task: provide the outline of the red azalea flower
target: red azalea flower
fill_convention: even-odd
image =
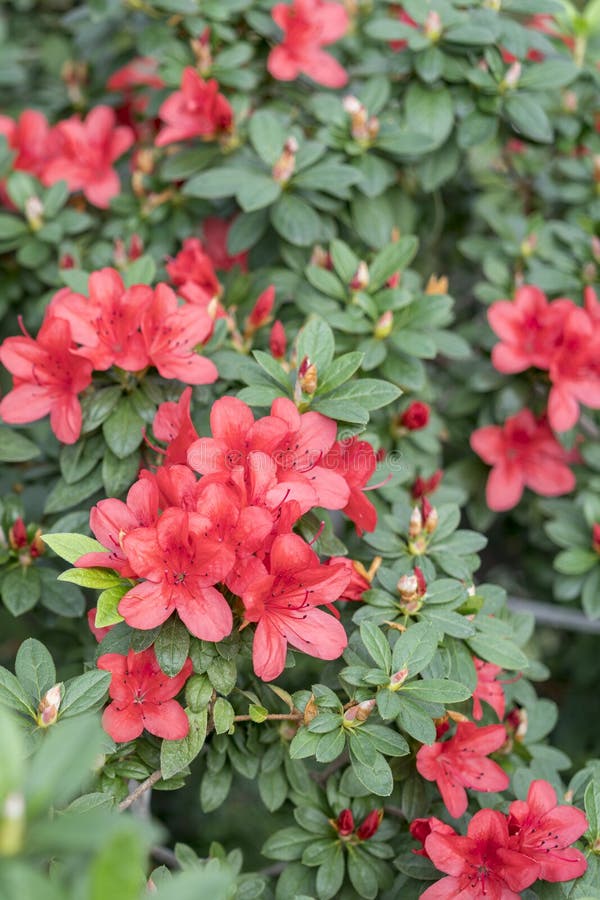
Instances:
[[[158,62],[155,58],[148,56],[134,58],[129,63],[115,71],[109,78],[106,84],[106,88],[111,91],[128,92],[138,87],[145,86],[161,90],[165,85],[163,79],[157,74]]]
[[[126,578],[135,577],[135,572],[129,562],[123,547],[123,540],[126,534],[140,527],[149,528],[156,523],[159,513],[159,498],[157,486],[151,479],[139,479],[128,491],[126,503],[114,498],[101,500],[90,510],[90,528],[98,541],[107,548],[107,552],[98,551],[85,554],[76,561],[77,567],[104,567],[113,569]]]
[[[477,684],[473,696],[473,718],[478,722],[483,716],[482,699],[494,710],[500,721],[504,719],[505,709],[505,696],[502,684],[495,679],[502,671],[501,667],[473,657],[473,661],[477,672]]]
[[[263,417],[255,422],[253,413],[246,404],[234,397],[222,397],[213,404],[210,414],[212,438],[201,438],[192,445],[188,453],[188,463],[194,470],[215,480],[230,481],[237,468],[241,471],[242,477],[251,452],[259,452],[261,456],[258,462],[263,462],[262,455],[269,455],[263,473],[270,475],[269,484],[274,481],[275,465],[270,456],[286,434],[287,429],[283,420],[271,416]]]
[[[221,285],[217,278],[212,261],[199,239],[195,238],[184,239],[182,250],[171,260],[166,264],[166,269],[174,285],[178,286],[178,291],[187,301],[206,307],[214,297],[220,297],[222,290]]]
[[[425,890],[421,895],[421,900],[447,900],[458,897],[468,900],[520,900],[521,892],[531,885],[539,876],[539,865],[527,857],[510,849],[506,817],[497,811],[485,809],[475,813],[468,826],[467,836],[451,835],[434,831],[424,840],[427,854],[437,868],[448,875]]]
[[[145,285],[136,285],[126,289],[120,274],[113,268],[105,268],[91,274],[89,280],[89,298],[66,289],[61,290],[52,298],[51,309],[55,315],[69,322],[74,340],[83,346],[75,352],[90,360],[95,370],[101,371],[116,365],[127,371],[134,372],[144,369],[150,362],[139,327],[144,309],[152,302],[152,289]]]
[[[114,653],[104,654],[98,659],[97,667],[113,673],[109,693],[112,701],[105,710],[102,719],[103,728],[117,742],[127,742],[139,737],[145,729],[150,733],[168,740],[182,740],[189,732],[189,721],[181,705],[173,699],[179,692],[193,671],[192,661],[188,658],[179,674],[174,677],[167,676],[158,665],[153,647],[139,653],[130,650],[127,656]]]
[[[556,431],[565,431],[573,427],[579,419],[579,402],[595,409],[600,409],[600,334],[593,320],[584,309],[570,306],[563,319],[562,340],[552,356],[549,368],[549,376],[552,383],[548,401],[548,416],[551,427]]]
[[[356,532],[360,536],[366,531],[372,531],[376,528],[377,520],[377,513],[375,507],[364,495],[364,491],[368,482],[374,473],[377,463],[376,455],[372,446],[367,441],[360,441],[356,436],[342,442],[336,442],[323,459],[322,463],[324,467],[334,469],[344,478],[350,491],[349,501],[342,510],[355,524]]]
[[[288,643],[310,656],[326,660],[339,658],[348,643],[343,626],[335,618],[316,607],[330,604],[339,598],[349,578],[343,567],[322,566],[316,554],[297,534],[287,534],[276,537],[271,548],[267,569],[262,566],[262,576],[255,571],[248,574],[246,586],[242,585],[241,596],[245,609],[245,622],[257,622],[253,645],[253,662],[255,674],[265,681],[272,681],[283,671]]]
[[[420,849],[411,849],[413,854],[429,858],[425,846],[425,842],[428,836],[434,832],[451,835],[457,835],[454,829],[436,817],[432,816],[427,818],[419,818],[415,819],[410,823],[409,830],[412,837],[423,845]]]
[[[557,805],[556,790],[545,780],[534,780],[530,785],[526,801],[514,801],[509,808],[508,828],[511,848],[535,861],[540,867],[540,878],[549,882],[564,882],[580,877],[588,869],[584,854],[569,846],[588,829],[587,818],[581,810],[569,805]]]
[[[423,745],[416,754],[417,771],[428,781],[435,781],[448,811],[453,818],[459,818],[467,809],[468,801],[465,788],[487,792],[506,790],[509,784],[509,777],[498,764],[488,759],[487,755],[499,749],[506,740],[506,731],[502,725],[494,725],[479,727],[470,722],[459,722],[454,737],[442,742],[435,742],[431,746]]]
[[[163,377],[178,379],[188,384],[211,384],[219,377],[214,363],[194,351],[194,347],[207,341],[212,333],[213,321],[203,309],[191,304],[180,306],[172,289],[164,283],[159,283],[154,290],[151,301],[146,308],[141,320],[141,329],[149,359]]]
[[[204,81],[193,67],[186,67],[183,72],[180,90],[175,92],[163,102],[159,110],[160,119],[166,123],[161,129],[155,141],[156,146],[160,147],[173,143],[197,137],[209,142],[220,135],[231,131],[233,124],[233,113],[230,105],[224,96],[219,93],[219,86],[216,80]]]
[[[118,176],[112,164],[131,147],[135,139],[132,129],[126,126],[116,126],[116,117],[113,108],[101,105],[92,109],[83,121],[77,115],[59,123],[55,129],[60,141],[58,155],[47,164],[42,175],[42,181],[47,187],[62,179],[67,182],[70,191],[82,191],[89,202],[100,208],[108,208],[111,199],[119,194],[121,188]]]
[[[235,557],[230,547],[224,546],[217,540],[205,537],[212,524],[206,516],[171,507],[163,513],[154,527],[134,529],[123,538],[124,552],[137,576],[146,579],[133,587],[120,601],[119,612],[132,628],[151,629],[163,623],[175,610],[190,632],[203,640],[218,641],[230,634],[232,626],[232,612],[224,597],[213,586],[223,579],[232,568]]]
[[[230,255],[227,248],[227,239],[229,231],[234,220],[226,221],[212,216],[204,220],[202,227],[204,246],[216,269],[220,271],[228,271],[237,265],[243,272],[247,272],[247,251],[236,254]]]
[[[414,401],[409,406],[400,416],[400,424],[404,427],[410,430],[419,430],[425,428],[429,422],[430,412],[430,407],[425,403],[418,401]]]
[[[501,340],[492,350],[492,363],[498,371],[509,374],[521,372],[533,366],[544,369],[549,367],[556,347],[561,339],[564,318],[570,308],[574,308],[573,302],[565,298],[549,303],[545,294],[534,285],[526,285],[517,289],[514,300],[503,300],[493,303],[488,310],[488,319],[491,327]]]
[[[341,88],[348,82],[348,75],[339,62],[329,54],[323,51],[322,47],[333,43],[344,36],[348,28],[349,18],[343,4],[324,0],[293,0],[292,4],[279,3],[272,8],[271,13],[274,20],[284,33],[283,42],[271,50],[267,63],[268,70],[275,79],[290,82],[303,73],[317,83],[332,88]]]
[[[192,388],[187,386],[182,393],[180,399],[176,403],[170,401],[160,404],[155,415],[152,428],[155,436],[160,440],[168,443],[163,465],[170,466],[180,464],[187,465],[187,452],[192,443],[197,440],[199,436],[191,419],[190,411],[192,392]]]
[[[90,362],[76,354],[70,327],[67,322],[48,313],[35,340],[28,335],[6,338],[0,348],[0,362],[12,373],[14,388],[0,401],[0,418],[11,424],[22,424],[38,420],[49,413],[51,427],[58,440],[66,444],[73,444],[78,438],[81,430],[82,414],[78,395],[91,383],[92,367]]]
[[[59,142],[56,130],[50,127],[45,116],[41,112],[34,110],[24,110],[16,121],[7,116],[0,116],[0,134],[5,136],[10,149],[16,151],[16,156],[12,164],[13,169],[27,172],[40,179],[49,162],[55,157],[58,151]]]
[[[334,445],[337,428],[337,423],[317,412],[300,413],[294,403],[286,398],[278,398],[272,403],[271,416],[285,424],[285,434],[277,447],[274,456],[277,467],[277,478],[288,497],[306,505],[306,511],[312,506],[321,506],[331,510],[344,508],[349,501],[349,487],[344,476],[325,465],[325,458]]]
[[[513,416],[508,418],[503,426],[486,426],[473,432],[470,441],[472,449],[488,464],[493,466],[487,482],[486,498],[489,509],[501,511],[513,508],[519,501],[526,486],[542,496],[557,496],[570,492],[575,487],[575,477],[568,465],[569,455],[557,441],[545,420],[536,420],[532,412],[526,408]]]

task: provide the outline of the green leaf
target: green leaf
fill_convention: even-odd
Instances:
[[[406,236],[397,241],[386,246],[378,253],[369,268],[370,277],[369,289],[375,291],[384,284],[394,274],[405,269],[415,255],[418,247],[418,239],[413,236]]]
[[[283,829],[270,836],[263,846],[261,851],[263,855],[269,858],[284,861],[291,861],[296,859],[300,859],[305,848],[314,841],[314,836],[296,826],[292,826]]]
[[[393,789],[393,776],[389,765],[384,757],[371,745],[372,749],[366,755],[363,751],[364,745],[360,745],[356,734],[351,732],[349,738],[350,757],[354,774],[360,783],[370,792],[378,796],[389,796]],[[358,749],[360,756],[356,755]]]
[[[269,811],[273,812],[280,808],[286,800],[288,792],[288,783],[284,773],[280,767],[267,772],[261,772],[258,778],[258,789],[262,801]]]
[[[120,577],[114,570],[97,567],[89,568],[71,568],[59,574],[57,580],[74,584],[88,588],[104,589],[114,587],[120,583]]]
[[[554,560],[554,568],[559,572],[570,575],[576,575],[585,574],[600,563],[600,558],[595,552],[578,547],[575,547],[561,551]]]
[[[114,385],[97,391],[83,397],[81,402],[83,415],[82,433],[86,434],[93,431],[106,420],[123,394],[120,386]]]
[[[74,484],[68,484],[64,479],[59,478],[47,497],[43,513],[49,514],[63,511],[77,505],[101,489],[102,485],[101,466],[97,466],[93,471]]]
[[[175,741],[163,740],[161,747],[160,767],[164,780],[169,779],[185,768],[196,758],[203,746],[206,738],[208,719],[208,710],[204,709],[194,713],[189,708],[186,712],[189,722],[189,733],[184,739]]]
[[[215,702],[213,708],[213,719],[215,732],[218,734],[224,734],[228,732],[233,724],[235,712],[229,701],[222,697],[218,697]]]
[[[328,296],[344,301],[346,300],[347,292],[344,286],[333,272],[319,266],[313,265],[309,265],[305,271],[306,276],[308,280],[315,288]]]
[[[385,671],[389,671],[392,663],[392,654],[388,640],[382,629],[370,622],[363,622],[360,626],[360,633],[361,639],[367,651],[378,666]]]
[[[20,616],[34,607],[40,598],[41,592],[41,582],[37,569],[30,567],[24,567],[19,565],[7,573],[2,580],[0,587],[2,599],[6,607],[13,616]]]
[[[330,252],[334,268],[341,280],[343,284],[349,284],[357,270],[360,260],[346,244],[339,240],[333,240],[330,245]]]
[[[412,677],[420,673],[432,660],[437,650],[438,636],[427,624],[420,622],[408,628],[399,638],[393,648],[392,661],[392,669],[394,673],[404,669],[408,669],[408,677]]]
[[[553,131],[552,126],[546,114],[535,97],[524,93],[518,93],[509,97],[506,101],[505,108],[508,119],[515,130],[526,138],[542,143],[550,143],[553,138]]]
[[[409,130],[428,135],[432,140],[431,150],[439,147],[445,142],[452,129],[454,121],[454,110],[451,93],[447,88],[433,89],[415,81],[410,84],[405,95],[406,124]]]
[[[234,689],[237,678],[237,669],[235,661],[219,657],[210,663],[207,669],[208,676],[215,690],[224,695],[228,695]]]
[[[211,812],[220,807],[227,797],[231,786],[232,778],[232,769],[226,764],[221,770],[215,773],[207,771],[202,779],[200,795],[200,803],[202,811],[206,813]]]
[[[0,241],[17,241],[28,233],[28,227],[21,219],[16,216],[7,214],[0,214]]]
[[[322,403],[318,396],[312,406],[316,409],[321,409],[325,402],[336,400],[344,400],[368,410],[377,409],[389,405],[401,395],[400,389],[386,381],[375,379],[365,378],[349,382],[335,389],[328,394]]]
[[[108,690],[111,680],[110,672],[98,670],[93,670],[68,680],[64,685],[64,691],[60,707],[60,718],[66,718],[86,711],[98,705],[104,698]]]
[[[290,744],[289,751],[291,759],[301,759],[315,755],[317,747],[320,741],[321,735],[317,733],[310,732],[305,728],[300,728]]]
[[[120,460],[110,449],[106,448],[102,462],[102,478],[105,491],[108,496],[117,497],[126,491],[136,479],[140,465],[139,451],[135,450],[129,455]]]
[[[277,361],[269,354],[260,350],[254,350],[253,355],[257,362],[266,373],[276,382],[280,385],[289,393],[291,389],[289,376]]]
[[[444,704],[448,704],[461,702],[470,698],[472,694],[471,690],[463,684],[445,679],[421,679],[403,685],[401,692],[404,696],[407,693],[418,700],[429,702],[438,702]]]
[[[491,618],[483,618],[479,616],[476,621],[477,626],[480,630],[476,635],[467,639],[468,645],[476,656],[500,666],[505,669],[519,671],[528,667],[529,661],[527,657],[514,643],[514,636],[511,632]]]
[[[3,667],[0,667],[0,705],[16,710],[18,712],[34,717],[35,713],[31,703],[31,699],[15,676],[10,671]]]
[[[358,351],[352,351],[341,356],[333,360],[323,373],[319,373],[318,385],[316,394],[319,396],[326,394],[350,379],[360,366],[363,360],[364,354]]]
[[[119,604],[122,598],[127,591],[127,586],[120,585],[103,590],[98,597],[95,620],[95,624],[96,628],[107,627],[123,621],[123,617],[119,614],[118,609]]]
[[[245,170],[224,167],[208,170],[191,178],[184,187],[182,193],[187,196],[210,199],[233,196],[242,188],[248,174]]]
[[[307,356],[312,363],[316,365],[318,373],[327,368],[330,364],[333,358],[335,347],[335,341],[333,333],[330,327],[322,318],[314,317],[300,330],[297,340],[297,356],[299,363]]]
[[[426,744],[432,744],[436,738],[436,730],[430,714],[423,709],[421,705],[402,692],[401,701],[401,706],[397,718],[397,723],[399,727],[420,742]]]
[[[30,440],[20,433],[6,426],[0,426],[0,462],[7,462],[12,463],[28,461],[40,455],[40,449]]]
[[[538,61],[522,73],[519,79],[519,88],[534,90],[551,91],[568,85],[578,77],[579,69],[572,60],[564,58]]]
[[[321,231],[321,223],[318,215],[312,207],[305,201],[291,194],[284,194],[273,207],[270,214],[273,226],[280,236],[295,246],[308,246],[318,241]]]
[[[42,605],[56,614],[67,617],[76,618],[82,616],[85,610],[85,597],[79,588],[72,584],[58,582],[58,570],[44,567],[39,569],[39,575],[41,582],[41,601]]]
[[[236,198],[241,208],[246,212],[256,211],[268,206],[271,206],[281,193],[281,185],[268,175],[248,174],[244,180],[242,187],[236,192]]]
[[[341,842],[335,841],[332,845],[327,857],[319,867],[317,874],[316,882],[317,894],[320,900],[330,900],[338,895],[343,882],[345,870],[345,862]]]
[[[69,484],[74,484],[83,478],[92,471],[107,449],[101,434],[98,434],[82,438],[74,444],[64,446],[61,450],[59,460],[62,478]]]
[[[600,566],[597,566],[586,578],[583,586],[582,595],[582,606],[587,616],[592,619],[600,618]]]
[[[15,662],[15,674],[24,689],[33,700],[36,706],[47,691],[56,684],[56,672],[53,660],[47,648],[36,639],[28,638],[20,645]]]
[[[600,779],[597,775],[590,782],[585,790],[584,801],[585,812],[589,823],[589,832],[592,839],[592,843],[600,837]]]
[[[377,877],[377,873],[374,867],[374,862],[370,856],[360,848],[351,848],[348,854],[348,875],[351,883],[359,895],[366,900],[374,900],[377,896],[379,892],[379,886]]]
[[[118,831],[103,844],[91,863],[89,878],[89,900],[105,900],[110,896],[111,900],[137,900],[143,891],[146,880],[145,868],[146,848],[143,843],[140,833],[128,826]]]
[[[145,285],[150,285],[156,276],[156,265],[152,257],[145,253],[132,262],[128,263],[123,272],[123,280],[126,287],[142,284]]]
[[[263,161],[271,167],[275,164],[281,154],[286,137],[286,132],[279,118],[270,111],[259,109],[251,116],[248,129],[250,140],[254,148]]]
[[[123,397],[101,426],[107,445],[119,459],[124,459],[137,450],[143,439],[144,422],[135,409],[129,397]]]
[[[61,558],[73,564],[82,556],[88,553],[97,552],[105,552],[106,548],[97,541],[84,535],[67,533],[51,533],[42,535],[42,539],[47,546]]]
[[[163,624],[154,645],[157,660],[164,673],[170,677],[178,675],[184,665],[189,653],[190,641],[189,632],[177,616],[173,615]]]

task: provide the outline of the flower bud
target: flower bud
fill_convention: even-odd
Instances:
[[[447,294],[448,290],[448,278],[445,276],[438,277],[434,275],[431,275],[428,280],[425,289],[425,295],[432,295]]]
[[[276,320],[271,329],[269,339],[269,346],[272,357],[277,360],[285,358],[287,342],[284,326],[280,320]]]
[[[357,291],[364,290],[369,285],[370,277],[368,267],[365,261],[360,261],[357,270],[350,283],[351,289]]]
[[[338,832],[341,837],[346,837],[353,833],[354,829],[354,819],[351,810],[346,808],[341,811],[335,823],[335,826]]]
[[[600,262],[600,239],[594,234],[591,239],[591,246],[592,254],[596,262]],[[586,290],[593,290],[590,288],[586,288]]]
[[[592,546],[594,550],[597,554],[600,554],[600,523],[594,523],[592,531]]]
[[[58,683],[48,690],[39,702],[38,710],[37,723],[39,727],[44,728],[48,727],[56,723],[61,701],[61,694],[62,684]]]
[[[213,65],[213,61],[209,42],[210,38],[210,30],[207,26],[199,37],[190,41],[191,48],[196,58],[196,67],[202,78],[206,78],[210,73]]]
[[[426,17],[423,28],[425,36],[433,43],[437,42],[440,38],[442,34],[442,24],[440,16],[436,11],[431,10]]]
[[[75,260],[73,256],[69,253],[65,253],[60,257],[58,265],[60,269],[70,269],[75,267]]]
[[[395,691],[399,690],[408,677],[409,671],[407,667],[405,667],[400,670],[396,672],[392,675],[390,679],[390,683],[388,687],[390,691]]]
[[[570,90],[566,90],[563,94],[562,99],[562,107],[565,112],[571,113],[575,113],[578,108],[578,99],[577,95],[574,91]]]
[[[522,64],[516,59],[509,67],[504,77],[499,86],[501,92],[505,91],[509,89],[514,89],[517,85],[520,79],[522,72]]]
[[[26,529],[23,519],[19,516],[10,528],[8,534],[9,545],[14,550],[21,549],[27,545],[28,541]]]
[[[25,800],[23,794],[19,792],[12,792],[7,795],[0,810],[0,857],[14,856],[20,852],[23,846],[25,829]]]
[[[324,249],[321,245],[318,244],[313,247],[310,260],[310,265],[329,270],[333,269],[332,259],[330,253]]]
[[[431,506],[431,505],[425,496],[422,501],[423,505],[422,513],[424,522],[423,528],[426,534],[433,534],[438,526],[439,516],[436,508]],[[425,504],[427,504],[427,512],[425,512]]]
[[[374,810],[366,817],[357,830],[357,836],[361,841],[365,841],[373,837],[379,828],[384,814],[383,809],[378,810]]]
[[[409,600],[416,596],[418,591],[418,581],[416,575],[412,574],[413,575],[403,574],[397,582],[397,589],[402,600]]]
[[[414,538],[421,534],[423,527],[423,520],[420,508],[418,507],[414,507],[410,517],[408,533],[409,538]]]
[[[375,699],[370,699],[359,703],[348,708],[344,713],[343,720],[344,724],[358,724],[364,722],[370,715],[375,706],[376,702]]]
[[[308,725],[313,719],[317,717],[319,712],[318,707],[316,703],[314,695],[311,694],[310,698],[306,705],[303,716],[303,724]]]
[[[437,488],[441,482],[443,475],[443,470],[437,470],[433,475],[426,479],[419,476],[416,479],[411,489],[411,495],[413,499],[421,499],[428,494],[433,493]]]
[[[46,549],[46,546],[41,537],[42,533],[41,528],[38,528],[35,533],[30,545],[29,549],[31,557],[36,558],[44,554]]]
[[[43,224],[44,206],[41,200],[36,196],[34,195],[27,198],[25,202],[25,215],[28,223],[32,231],[37,231],[41,228]]]
[[[129,261],[134,261],[143,255],[144,249],[143,241],[139,234],[135,233],[130,238],[128,255]]]
[[[298,370],[298,376],[297,383],[303,392],[312,396],[316,391],[318,383],[318,373],[316,365],[312,363],[307,356],[302,361]]]
[[[275,290],[274,286],[269,286],[266,290],[262,292],[256,301],[247,321],[246,331],[247,335],[250,335],[270,321],[275,299]]]
[[[418,430],[426,427],[429,421],[430,413],[430,407],[425,403],[418,401],[414,401],[409,406],[401,415],[399,419],[401,426],[411,431]]]
[[[284,185],[288,183],[294,172],[296,163],[296,154],[298,150],[298,143],[295,137],[291,136],[285,142],[282,153],[272,168],[272,178],[279,184]]]
[[[392,331],[394,322],[392,310],[386,310],[380,317],[375,324],[374,333],[374,337],[379,340],[382,340],[388,337]]]

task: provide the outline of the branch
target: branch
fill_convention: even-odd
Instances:
[[[162,777],[161,769],[155,771],[121,802],[117,808],[121,811],[127,809],[141,797],[144,793],[152,788]]]
[[[277,721],[275,720],[283,721],[287,720],[292,721],[301,721],[303,718],[303,714],[298,711],[276,714],[269,714],[261,721]],[[246,715],[241,715],[235,716],[233,720],[234,722],[255,721],[250,715],[244,714]]]
[[[349,762],[349,755],[347,751],[344,751],[339,757],[330,764],[321,772],[309,772],[310,776],[321,786],[325,784],[330,776],[343,767]]]

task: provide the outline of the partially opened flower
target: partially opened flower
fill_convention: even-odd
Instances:
[[[321,48],[342,38],[348,29],[349,20],[344,4],[325,0],[293,0],[292,4],[278,3],[272,9],[273,19],[285,34],[282,43],[272,49],[267,62],[267,69],[273,77],[282,81],[291,81],[303,73],[319,84],[333,88],[343,87],[348,82],[348,75],[339,62]]]
[[[213,140],[221,134],[230,132],[233,125],[233,112],[227,100],[219,91],[219,86],[215,79],[204,81],[195,69],[189,66],[183,70],[180,90],[173,93],[162,104],[158,114],[165,124],[161,129],[155,142],[158,147],[197,137],[207,141]]]
[[[13,169],[27,172],[41,179],[47,165],[58,154],[59,142],[57,133],[49,124],[44,114],[36,110],[24,110],[16,121],[5,115],[0,115],[0,134],[5,136],[10,149],[16,151],[16,156],[12,164]]]
[[[560,300],[549,303],[545,294],[535,285],[523,285],[517,289],[514,300],[500,300],[492,304],[487,312],[490,325],[501,341],[492,348],[492,362],[497,370],[504,373],[514,373],[521,372],[530,367],[548,368],[555,349],[561,338],[564,315],[574,304],[569,300]]]
[[[473,661],[477,672],[477,683],[473,695],[473,718],[478,721],[482,719],[483,713],[481,701],[485,701],[494,711],[501,722],[504,718],[505,708],[505,696],[502,684],[496,680],[498,675],[503,671],[501,667],[474,657]]]
[[[127,655],[112,653],[101,655],[97,663],[98,668],[111,672],[112,676],[109,692],[112,701],[104,711],[102,719],[103,727],[116,742],[127,742],[139,737],[145,729],[152,734],[170,740],[182,740],[189,732],[189,721],[181,705],[174,699],[192,673],[192,661],[187,659],[178,675],[170,677],[163,672],[156,659],[154,648],[152,647],[140,653],[136,653],[131,649]]]
[[[360,536],[366,531],[373,531],[377,524],[377,513],[375,508],[365,495],[366,486],[373,474],[377,465],[377,459],[374,449],[368,442],[360,440],[355,436],[348,440],[336,442],[323,458],[322,465],[335,471],[343,477],[349,489],[349,498],[342,511],[355,523],[356,532]]]
[[[166,269],[173,283],[178,289],[178,293],[188,301],[206,307],[213,298],[220,296],[222,289],[215,272],[213,262],[203,246],[202,242],[196,238],[187,238],[183,243],[181,251],[167,263]]]

